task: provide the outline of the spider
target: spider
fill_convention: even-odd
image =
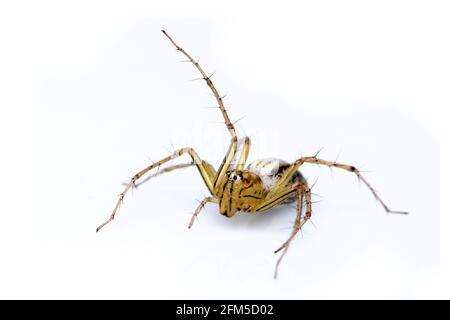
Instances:
[[[296,220],[292,231],[289,237],[274,253],[281,252],[275,267],[274,278],[277,278],[279,265],[289,248],[292,241],[312,215],[311,189],[299,169],[303,164],[315,164],[342,169],[354,174],[365,184],[387,213],[407,214],[407,212],[390,210],[389,208],[355,166],[319,159],[317,155],[302,157],[292,163],[277,159],[268,159],[256,160],[245,167],[250,149],[250,137],[245,137],[240,155],[237,162],[234,162],[238,152],[238,138],[233,124],[230,120],[225,108],[223,100],[210,78],[196,61],[181,47],[172,39],[166,31],[161,31],[175,47],[179,51],[196,67],[217,101],[226,125],[231,137],[229,148],[220,167],[216,170],[211,164],[204,160],[191,148],[182,148],[175,151],[170,155],[154,163],[135,174],[120,195],[109,219],[96,228],[97,232],[113,220],[126,194],[144,175],[166,163],[185,154],[189,154],[192,159],[192,163],[173,165],[157,172],[151,177],[174,170],[191,166],[196,166],[211,195],[204,198],[193,213],[188,228],[191,228],[196,218],[207,203],[218,203],[221,216],[232,218],[237,212],[256,213],[266,211],[278,205],[298,201]],[[306,212],[301,214],[305,203]]]

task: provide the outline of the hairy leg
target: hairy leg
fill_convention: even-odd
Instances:
[[[196,218],[201,211],[208,202],[212,202],[217,203],[220,201],[216,198],[211,196],[209,197],[204,198],[196,209],[192,217],[188,226],[188,228],[191,228]]]
[[[353,173],[367,186],[378,202],[380,202],[386,212],[391,213],[404,214],[408,213],[404,211],[394,211],[389,208],[376,192],[373,188],[363,176],[357,168],[353,166],[325,160],[317,158],[315,155],[310,157],[303,157],[294,162],[285,172],[278,182],[275,185],[273,189],[269,192],[268,196],[271,196],[279,190],[279,189],[284,187],[299,168],[299,167],[305,163],[311,163],[320,165],[324,165],[330,167],[334,167],[348,171]]]
[[[246,164],[250,149],[251,144],[250,139],[249,137],[245,137],[244,144],[242,148],[241,155],[240,155],[236,169],[239,170],[244,170]]]
[[[256,212],[263,211],[267,210],[282,202],[288,198],[297,195],[298,204],[297,213],[296,219],[293,231],[291,233],[290,237],[286,240],[282,246],[275,251],[275,254],[282,250],[283,251],[276,264],[275,272],[274,277],[277,278],[278,270],[279,266],[287,251],[291,242],[306,222],[311,216],[312,209],[311,204],[311,192],[309,187],[305,184],[296,184],[286,188],[278,189],[276,191],[271,197],[267,197],[256,209]],[[305,194],[306,200],[306,211],[305,216],[302,220],[302,216],[303,198]]]
[[[217,172],[214,183],[214,191],[217,196],[220,192],[222,184],[225,182],[225,177],[227,172],[231,166],[232,163],[236,155],[238,145],[238,141],[237,138],[232,138],[232,140],[228,151],[222,163]]]
[[[167,167],[159,170],[155,173],[146,177],[146,178],[137,183],[135,183],[135,187],[138,187],[150,180],[165,173],[167,173],[176,170],[190,167],[195,166],[195,165],[194,161],[189,163],[185,163],[173,165]],[[125,183],[122,185],[126,185],[129,183]]]
[[[312,213],[311,200],[311,192],[309,188],[306,189],[302,188],[298,188],[298,206],[296,220],[292,231],[290,236],[280,248],[274,252],[277,253],[283,250],[278,260],[277,261],[274,276],[275,280],[277,278],[279,266],[284,257],[287,252],[292,241],[297,234],[301,229],[306,222],[310,219]],[[306,197],[306,211],[305,216],[302,220],[303,197],[304,193]]]
[[[205,72],[198,62],[194,60],[190,54],[189,54],[172,39],[165,30],[162,30],[163,33],[175,47],[179,51],[194,65],[201,74],[206,83],[212,92],[217,101],[222,114],[225,121],[226,126],[231,136],[231,141],[229,149],[225,157],[223,162],[220,167],[215,178],[214,185],[216,192],[220,187],[221,183],[222,183],[227,171],[231,165],[236,153],[238,140],[235,129],[233,124],[230,120],[225,108],[222,97],[221,97],[210,78]]]
[[[262,200],[258,206],[254,208],[254,212],[258,212],[265,211],[281,203],[288,198],[294,196],[298,193],[298,189],[303,189],[306,187],[302,184],[294,184],[294,185],[287,187],[278,188],[278,190],[270,196],[268,195]]]
[[[214,95],[218,103],[223,116],[227,127],[230,133],[232,138],[237,137],[234,127],[229,118],[224,105],[222,97],[219,94],[217,90],[211,80],[204,71],[197,61],[196,61],[182,48],[175,43],[173,39],[169,36],[165,30],[162,30],[163,33],[170,41],[176,48],[179,51],[188,58],[188,59],[199,71]]]
[[[110,222],[114,220],[115,215],[127,192],[135,183],[139,179],[148,172],[154,169],[159,167],[163,164],[184,154],[187,153],[190,155],[193,161],[196,165],[204,181],[211,193],[213,193],[213,183],[215,176],[212,166],[205,161],[201,160],[195,151],[191,148],[183,148],[176,151],[171,155],[166,157],[155,163],[136,173],[126,186],[124,190],[120,195],[118,200],[109,219],[102,224],[97,228],[97,232],[106,225]]]

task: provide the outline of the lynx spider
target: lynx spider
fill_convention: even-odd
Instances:
[[[229,149],[221,165],[217,171],[212,165],[200,158],[193,148],[183,148],[175,151],[170,155],[156,162],[135,174],[120,195],[118,200],[109,219],[96,228],[97,232],[106,225],[114,220],[116,213],[126,194],[140,178],[153,169],[157,168],[166,163],[187,153],[192,158],[192,162],[170,166],[157,172],[153,176],[189,166],[196,166],[211,195],[202,200],[193,214],[188,227],[191,228],[196,218],[207,203],[211,202],[219,204],[220,214],[230,218],[238,212],[258,213],[270,209],[279,204],[294,201],[298,202],[295,224],[290,236],[274,253],[282,252],[276,263],[274,277],[277,278],[279,266],[293,239],[312,216],[311,189],[299,171],[299,167],[306,163],[338,168],[355,174],[368,188],[387,213],[407,214],[407,212],[390,210],[384,202],[356,167],[331,161],[320,159],[315,155],[300,158],[291,164],[277,159],[258,160],[245,167],[250,148],[250,137],[245,137],[241,153],[237,162],[234,163],[238,149],[238,138],[233,124],[230,120],[221,97],[210,78],[198,63],[163,30],[161,31],[175,47],[179,51],[197,68],[216,99],[231,137]],[[304,202],[307,210],[303,216],[302,212]]]

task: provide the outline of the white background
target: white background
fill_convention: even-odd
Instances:
[[[449,100],[449,9],[445,1],[390,1],[274,1],[196,1],[153,3],[147,1],[9,2],[0,4],[1,205],[0,210],[0,298],[245,298],[249,299],[376,298],[448,298],[448,219],[440,202],[445,188],[444,168],[439,167],[449,153],[440,150],[447,127]],[[228,147],[229,137],[218,110],[207,107],[216,105],[204,82],[188,80],[199,77],[192,65],[176,62],[184,59],[159,31],[163,27],[210,72],[220,93],[228,93],[225,101],[233,121],[245,116],[237,125],[239,134],[252,136],[250,160],[270,156],[292,161],[303,155],[312,155],[322,147],[321,158],[357,165],[392,208],[411,212],[408,216],[387,215],[361,182],[349,173],[310,166],[301,169],[312,184],[316,181],[313,223],[306,226],[282,262],[278,281],[272,278],[276,257],[272,252],[288,237],[296,212],[287,206],[257,216],[239,215],[230,220],[219,215],[217,205],[209,205],[191,230],[186,229],[191,213],[208,192],[193,167],[162,176],[129,193],[114,222],[96,235],[94,228],[108,217],[123,185],[134,173],[180,147],[193,146],[201,156],[218,166]]]

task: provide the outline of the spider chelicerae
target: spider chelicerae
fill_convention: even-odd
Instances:
[[[202,200],[193,214],[188,227],[191,228],[196,218],[206,204],[210,202],[219,204],[219,213],[231,219],[237,212],[256,213],[268,210],[279,204],[298,201],[297,214],[294,227],[289,237],[274,253],[282,252],[276,263],[274,278],[277,278],[278,268],[293,239],[312,215],[311,190],[306,180],[299,171],[299,167],[306,163],[322,165],[342,169],[355,174],[369,189],[376,199],[388,213],[408,214],[407,212],[390,210],[372,187],[355,166],[319,159],[317,155],[302,157],[292,163],[277,159],[269,159],[257,160],[246,166],[250,148],[250,137],[244,137],[242,150],[236,163],[239,141],[233,124],[230,120],[221,97],[210,78],[196,61],[162,29],[163,33],[176,48],[197,68],[216,99],[231,137],[229,149],[221,165],[217,170],[208,162],[200,158],[196,151],[191,148],[183,148],[175,151],[170,155],[156,162],[135,174],[120,195],[118,200],[109,219],[97,228],[97,232],[114,219],[117,212],[126,194],[136,183],[140,179],[149,172],[174,159],[188,153],[192,159],[191,163],[172,165],[156,172],[153,176],[189,166],[196,166],[211,195]],[[304,204],[306,209],[304,214],[302,213]]]

